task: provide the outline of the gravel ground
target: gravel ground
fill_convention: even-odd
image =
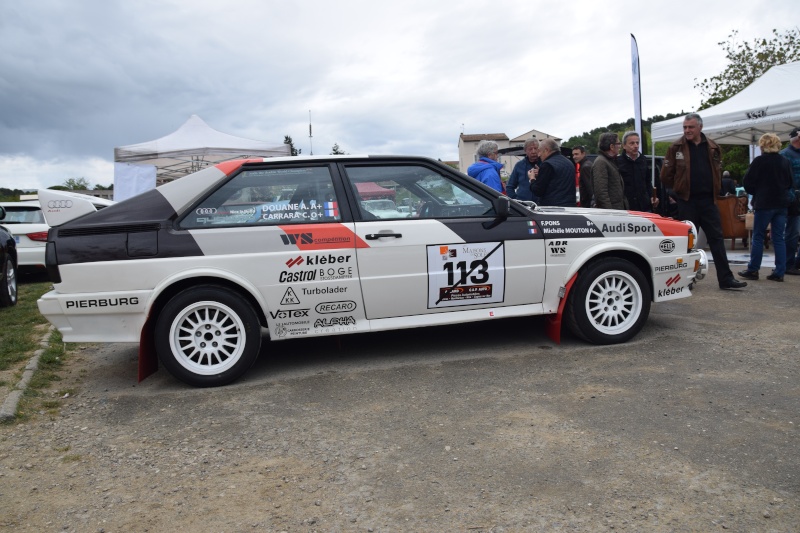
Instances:
[[[91,345],[71,356],[58,389],[76,392],[57,399],[61,411],[0,428],[0,529],[19,531],[468,531],[695,531],[788,532],[800,530],[798,434],[800,328],[797,320],[800,278],[778,283],[762,280],[742,292],[718,291],[713,271],[689,299],[654,305],[648,325],[635,340],[623,346],[593,347],[569,337],[556,346],[545,337],[542,318],[266,344],[261,358],[245,379],[223,389],[189,389],[163,371],[136,384],[136,345]]]

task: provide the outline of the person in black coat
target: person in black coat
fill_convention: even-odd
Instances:
[[[766,279],[783,282],[786,266],[786,249],[784,237],[786,228],[787,210],[790,200],[790,191],[793,195],[792,182],[792,171],[790,162],[778,153],[781,147],[781,142],[778,136],[768,132],[759,139],[759,146],[763,154],[753,160],[743,180],[746,193],[753,195],[754,220],[750,259],[747,269],[739,272],[739,276],[746,279],[755,280],[759,279],[759,270],[761,266],[763,247],[767,226],[771,226],[771,239],[773,243],[775,255],[775,269]]]
[[[539,145],[539,156],[542,161],[537,174],[533,169],[528,172],[532,194],[540,199],[539,204],[545,206],[554,206],[575,207],[577,203],[575,179],[575,168],[570,160],[561,154],[558,144],[552,139],[543,139]]]
[[[722,175],[720,193],[719,191],[719,196],[726,196],[731,195],[736,196],[736,183],[731,177],[729,171],[724,171]]]
[[[637,132],[629,131],[623,134],[622,143],[623,152],[616,157],[616,163],[624,183],[624,194],[628,201],[630,211],[653,212],[653,208],[657,205],[658,199],[653,197],[652,180],[645,157],[639,152],[640,138]]]

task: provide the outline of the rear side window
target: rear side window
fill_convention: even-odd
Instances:
[[[181,228],[196,228],[226,226],[279,225],[337,222],[341,219],[328,167],[296,167],[283,169],[250,170],[242,172],[224,184],[187,214],[180,223]]]
[[[4,206],[6,210],[6,216],[2,222],[8,224],[45,224],[45,220],[40,208],[32,206]]]

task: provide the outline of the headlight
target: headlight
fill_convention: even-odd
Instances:
[[[689,252],[694,248],[697,241],[697,235],[698,235],[696,227],[692,222],[688,220],[682,221],[690,226],[688,237],[688,245],[687,252]]]

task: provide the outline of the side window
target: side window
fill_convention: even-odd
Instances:
[[[463,218],[492,216],[494,212],[491,200],[457,182],[452,178],[425,167],[417,166],[348,166],[346,170],[348,179],[356,196],[362,220],[416,218]]]
[[[333,222],[341,219],[328,167],[246,170],[227,182],[198,205],[180,223],[181,228],[195,228],[225,226],[282,225],[298,223]]]

